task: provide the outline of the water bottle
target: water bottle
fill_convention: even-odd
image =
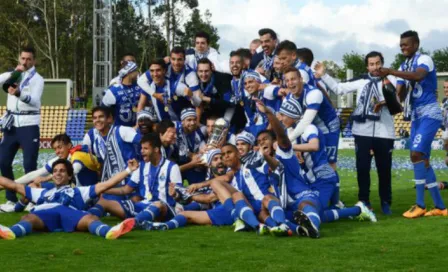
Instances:
[[[16,87],[18,82],[19,81],[21,77],[22,71],[16,70],[12,72],[10,77],[3,85],[3,90],[7,93],[10,86]]]

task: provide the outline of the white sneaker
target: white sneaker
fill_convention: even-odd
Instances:
[[[25,209],[25,211],[29,212],[33,211],[32,210],[35,206],[33,203],[29,202]]]
[[[377,220],[376,215],[361,201],[359,201],[354,205],[360,207],[361,211],[360,215],[358,215],[358,218],[361,220],[368,220],[372,222],[377,222]]]
[[[11,201],[7,201],[5,204],[1,204],[0,207],[0,211],[7,213],[14,212],[15,204],[15,203]]]

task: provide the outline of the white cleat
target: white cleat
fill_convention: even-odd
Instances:
[[[33,203],[29,202],[25,209],[25,211],[30,212],[31,212],[35,205]]]
[[[376,215],[361,201],[359,201],[354,205],[360,207],[361,211],[360,215],[358,215],[358,218],[361,220],[368,220],[372,222],[377,222],[377,220]]]
[[[0,211],[7,213],[10,213],[15,211],[15,203],[11,201],[7,201],[5,204],[1,204],[0,207]]]

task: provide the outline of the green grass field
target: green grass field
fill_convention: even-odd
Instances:
[[[412,171],[393,170],[393,215],[386,217],[381,214],[378,199],[377,181],[376,172],[371,172],[373,182],[371,200],[378,217],[379,223],[361,222],[354,220],[346,220],[322,225],[321,238],[316,240],[294,237],[283,238],[267,237],[259,237],[254,233],[233,233],[232,227],[202,227],[194,226],[167,232],[154,232],[134,231],[118,240],[110,241],[85,233],[38,233],[12,241],[0,241],[0,263],[1,271],[73,271],[209,271],[447,271],[445,260],[448,250],[448,244],[445,231],[448,226],[448,218],[423,218],[412,220],[405,219],[400,215],[413,204],[415,193],[411,181]],[[341,197],[347,205],[355,204],[357,197],[357,185],[354,170],[341,170]],[[0,224],[11,225],[19,220],[21,214],[0,214]],[[395,151],[394,159],[404,159],[408,157],[408,151]],[[354,151],[341,151],[341,160],[354,156]],[[436,171],[439,179],[446,179],[447,171]],[[435,151],[433,157],[440,159],[445,155],[442,151]],[[106,217],[105,222],[113,224],[119,221]],[[448,191],[442,191],[443,199],[448,202]],[[427,193],[427,204],[430,208],[432,204]],[[0,193],[0,198],[3,203],[4,193]]]

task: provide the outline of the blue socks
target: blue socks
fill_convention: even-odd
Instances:
[[[88,226],[89,232],[93,234],[98,236],[105,237],[108,232],[111,228],[111,227],[97,220],[98,221],[94,221]]]
[[[225,200],[222,204],[227,211],[231,212],[233,212],[231,211],[235,209],[235,206],[233,202],[232,198],[229,198]]]
[[[273,218],[269,216],[265,219],[265,223],[264,221],[265,225],[267,225],[269,227],[276,227],[277,225],[277,224]]]
[[[330,206],[334,206],[338,204],[340,199],[340,184],[338,172],[335,169],[335,172],[337,176],[337,181],[336,186],[332,195],[330,199]]]
[[[27,202],[26,205],[20,198],[20,200],[16,202],[14,209],[14,212],[22,212],[24,211],[26,206],[27,206]]]
[[[150,221],[150,222],[154,221],[154,219],[158,217],[160,213],[160,209],[158,207],[151,205],[150,206],[141,212],[137,214],[137,215],[135,218],[137,224],[141,225],[142,222],[146,221]]]
[[[424,196],[425,192],[425,182],[427,169],[426,169],[424,160],[416,163],[414,163],[414,180],[416,188],[416,203],[419,207],[424,208],[425,208]]]
[[[14,225],[10,228],[12,232],[17,236],[15,237],[21,237],[30,234],[32,231],[32,225],[30,222],[26,221],[20,221],[20,222]]]
[[[101,205],[97,204],[95,204],[92,208],[88,209],[88,213],[89,213],[98,217],[102,217],[104,214],[104,209]]]
[[[426,181],[427,187],[433,199],[435,207],[442,210],[446,208],[442,199],[437,182],[435,173],[432,167],[427,168],[426,177]]]
[[[181,214],[177,215],[174,218],[169,221],[165,223],[168,227],[169,230],[177,228],[185,227],[187,224],[187,218],[183,215],[179,215]]]
[[[250,226],[254,229],[256,229],[259,225],[260,224],[252,209],[246,204],[245,200],[241,199],[243,200],[238,200],[235,204],[236,212],[241,219]]]
[[[321,221],[320,218],[319,214],[317,210],[314,206],[309,205],[305,205],[302,210],[308,217],[312,222],[317,229],[319,229]]]
[[[331,222],[346,218],[357,216],[361,213],[361,209],[359,207],[355,206],[353,207],[341,209],[337,209],[325,210],[324,212],[324,216],[322,219],[323,222]]]
[[[278,224],[286,223],[285,222],[285,215],[284,211],[281,207],[279,202],[275,200],[270,200],[268,204],[268,208],[270,215],[274,221]]]

